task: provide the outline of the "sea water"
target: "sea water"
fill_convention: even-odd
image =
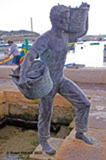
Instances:
[[[82,64],[86,66],[87,67],[106,67],[106,57],[104,57],[104,44],[106,44],[106,42],[96,42],[90,41],[92,42],[81,42],[75,43],[75,50],[73,51],[69,51],[67,54],[66,63],[64,64],[71,64],[69,63],[74,64],[72,63],[78,64]],[[4,57],[5,56],[4,52],[10,49],[8,48],[10,47],[0,47],[0,59]],[[98,45],[91,45],[91,43],[95,43],[94,44],[98,43]]]
[[[8,52],[9,51],[9,47],[0,47],[0,59],[4,58],[5,54],[5,52]]]

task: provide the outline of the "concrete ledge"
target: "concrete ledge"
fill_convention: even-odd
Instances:
[[[85,83],[89,83],[102,84],[106,84],[106,67],[99,67],[95,68],[93,67],[87,68],[89,67],[84,67],[82,68],[74,69],[68,68],[64,68],[64,73],[65,77],[66,77],[74,81],[74,82]],[[12,68],[13,70],[18,66],[0,66],[0,78],[3,79],[3,78],[6,79],[10,79],[12,78],[8,75],[11,74]]]
[[[4,65],[0,66],[0,78],[12,79],[10,78],[12,77],[8,75],[11,74],[12,68],[13,70],[18,66],[2,66]]]
[[[89,67],[91,68],[84,67],[84,68],[73,69],[69,68],[65,68],[64,71],[64,75],[68,78],[75,82],[83,83],[87,83],[102,84],[106,84],[106,67],[96,68],[92,67],[94,68]]]

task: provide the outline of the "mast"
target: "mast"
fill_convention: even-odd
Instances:
[[[33,33],[33,27],[32,16],[31,19],[31,30]]]

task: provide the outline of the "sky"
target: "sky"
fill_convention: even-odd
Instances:
[[[86,3],[90,4],[89,17],[89,28],[87,34],[88,35],[106,34],[106,10],[106,0],[0,0],[0,30],[8,31],[15,30],[20,30],[22,29],[27,30],[31,30],[31,19],[32,17],[33,27],[33,31],[37,32],[41,34],[47,31],[51,28],[51,25],[49,17],[50,10],[54,5],[61,4],[68,6],[74,7],[78,6],[83,2],[88,2]]]

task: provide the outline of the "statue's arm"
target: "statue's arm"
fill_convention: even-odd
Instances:
[[[34,59],[38,58],[38,54],[33,50],[32,49],[30,50],[29,51],[25,57],[21,65],[20,72],[20,78],[19,83],[22,84],[26,82],[26,74],[32,63]]]
[[[84,31],[82,28],[82,30],[79,34],[78,32],[78,38],[79,38],[83,36],[87,33],[88,29],[88,13],[87,15],[85,27]],[[86,3],[83,3],[83,1],[79,8],[83,8],[88,10],[89,12],[90,6],[90,5]]]
[[[20,78],[19,83],[21,84],[26,82],[26,74],[29,69],[30,68],[32,63],[34,60],[35,59],[39,58],[39,57],[47,48],[47,44],[45,40],[44,42],[44,38],[40,38],[36,41],[35,41],[31,48],[29,50],[27,54],[22,63],[20,70]]]

